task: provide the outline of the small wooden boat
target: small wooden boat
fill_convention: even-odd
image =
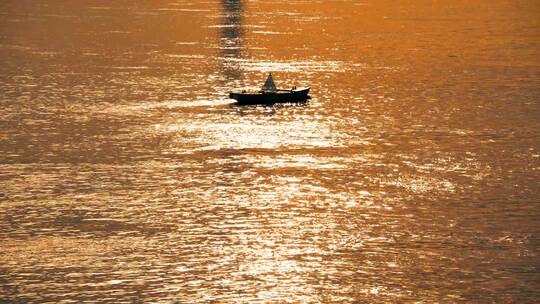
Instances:
[[[248,91],[244,90],[240,91],[234,91],[229,93],[229,98],[237,100],[237,104],[246,105],[267,104],[282,103],[306,101],[310,98],[308,94],[310,89],[309,87],[302,87],[298,88],[294,87],[289,90],[277,89],[274,83],[271,73],[270,73],[265,83],[262,87],[260,91]]]

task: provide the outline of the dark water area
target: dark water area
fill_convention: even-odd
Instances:
[[[162,303],[250,303],[482,302],[537,303],[540,291],[540,4],[536,1],[223,1],[0,1],[0,302],[27,303],[143,302]],[[239,107],[226,97],[229,90],[240,87],[258,88],[269,71],[279,87],[310,86],[312,99],[307,104]]]

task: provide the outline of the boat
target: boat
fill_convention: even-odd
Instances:
[[[262,88],[258,91],[249,91],[245,90],[233,91],[229,93],[229,98],[237,100],[237,104],[244,105],[273,104],[278,103],[301,102],[311,99],[308,94],[310,89],[309,87],[293,87],[289,90],[277,89],[270,72]]]

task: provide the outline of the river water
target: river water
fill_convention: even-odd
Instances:
[[[154,303],[383,302],[536,302],[540,296],[540,102],[540,4],[536,1],[371,1],[240,1],[1,1],[0,10],[0,302],[45,303],[150,302]],[[227,96],[229,89],[261,86],[270,71],[278,87],[311,86],[311,100],[305,104],[258,107],[236,107]]]

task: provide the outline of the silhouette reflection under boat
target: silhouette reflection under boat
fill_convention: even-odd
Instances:
[[[270,104],[281,103],[300,102],[304,102],[311,98],[309,95],[310,87],[297,87],[295,86],[288,90],[284,89],[277,89],[270,72],[262,88],[258,91],[239,90],[230,92],[229,94],[229,98],[237,100],[237,104],[244,105]]]

